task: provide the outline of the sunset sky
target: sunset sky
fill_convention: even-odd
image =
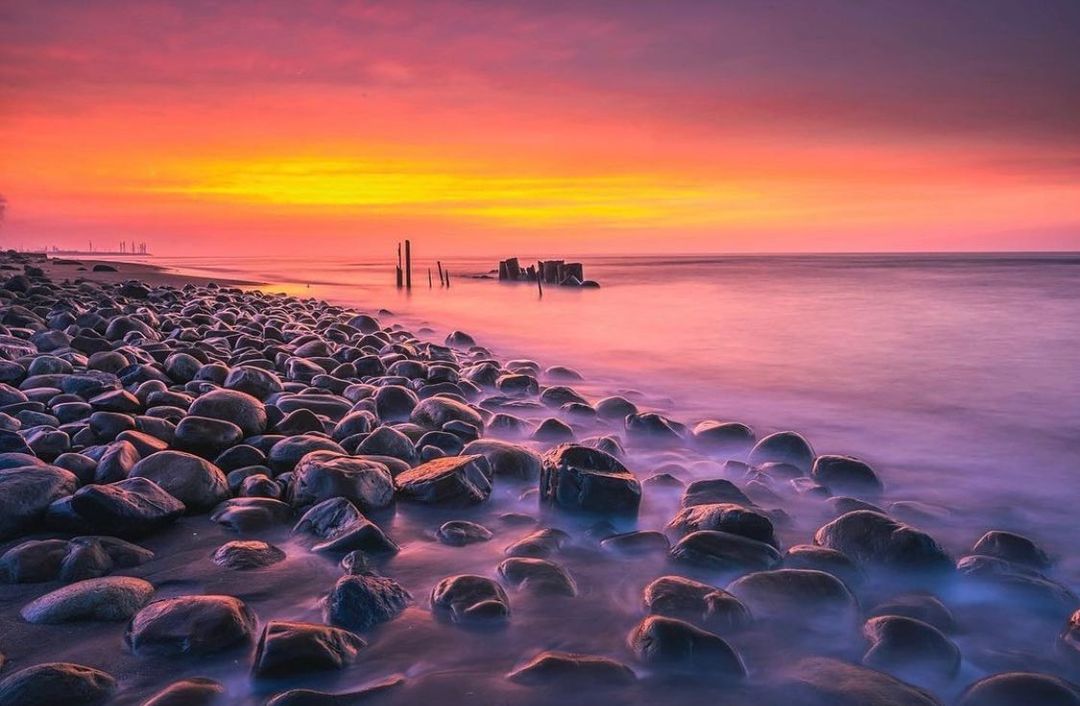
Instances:
[[[156,253],[383,254],[396,238],[411,237],[432,254],[520,253],[1070,249],[1080,248],[1080,7],[1075,0],[1002,1],[702,0],[375,2],[53,0],[9,0],[0,5],[0,192],[8,203],[0,243],[10,246],[114,247],[122,239],[146,240]]]

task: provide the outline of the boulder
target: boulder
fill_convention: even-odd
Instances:
[[[0,469],[0,540],[19,536],[33,529],[43,518],[51,503],[74,492],[78,486],[78,479],[72,472],[57,467],[32,465]]]
[[[941,706],[940,702],[931,694],[878,671],[829,658],[814,657],[801,660],[789,669],[780,691],[785,702],[792,702],[809,706]]]
[[[347,575],[339,579],[325,601],[325,614],[328,621],[351,630],[366,631],[378,624],[391,620],[399,615],[413,600],[408,591],[391,579],[367,573]]]
[[[959,669],[961,658],[960,651],[952,641],[936,628],[925,622],[907,617],[892,615],[885,615],[869,619],[863,626],[863,634],[871,645],[861,661],[868,666],[887,671],[910,681],[919,682],[927,678],[947,680],[955,676]]]
[[[429,429],[440,429],[445,424],[452,421],[462,421],[479,429],[483,429],[483,420],[479,413],[467,405],[446,397],[436,396],[419,401],[412,410],[409,419],[413,423]]]
[[[510,605],[507,595],[501,586],[489,578],[473,575],[458,575],[443,579],[434,587],[431,597],[432,608],[436,615],[453,622],[463,623],[501,621],[510,617]]]
[[[800,469],[805,473],[809,472],[814,459],[814,453],[806,439],[796,432],[786,431],[775,433],[762,438],[752,449],[748,458],[751,465],[758,465],[769,462],[780,462],[790,464]]]
[[[252,671],[258,676],[274,677],[316,670],[341,669],[354,661],[358,653],[366,644],[361,638],[344,629],[319,624],[284,621],[270,621],[265,627],[258,642]]]
[[[746,675],[746,669],[740,656],[723,638],[675,618],[654,615],[646,617],[628,636],[628,645],[641,662],[661,668],[686,670],[715,679],[742,680]]]
[[[220,683],[211,679],[200,677],[191,677],[174,682],[155,694],[142,704],[142,706],[224,706],[221,698],[225,691],[225,687]]]
[[[211,556],[214,563],[224,568],[236,570],[244,570],[261,568],[275,564],[284,560],[286,556],[285,552],[275,546],[259,540],[249,540],[247,541],[231,541],[219,547]]]
[[[476,454],[465,456],[437,458],[400,474],[394,480],[399,493],[405,497],[422,503],[451,506],[462,506],[481,503],[488,499],[492,490],[490,465],[484,456]]]
[[[1056,676],[1046,674],[1023,672],[1012,672],[988,676],[969,686],[958,699],[956,706],[1080,706],[1080,693],[1075,686]]]
[[[713,632],[733,632],[748,626],[752,620],[751,612],[734,596],[724,590],[679,576],[664,576],[653,581],[645,587],[643,594],[644,605],[651,614],[672,617],[705,627]]]
[[[1052,563],[1047,553],[1030,539],[1022,535],[1006,531],[995,530],[986,533],[975,543],[970,554],[990,556],[994,557],[1040,570],[1049,569]]]
[[[529,686],[591,687],[600,685],[607,686],[627,685],[636,682],[636,676],[630,668],[621,663],[606,657],[554,651],[546,651],[539,654],[509,674],[508,679],[513,682]]]
[[[553,595],[576,596],[577,586],[570,574],[562,567],[555,563],[544,559],[514,557],[505,560],[498,565],[497,572],[508,584],[518,589],[544,595]]]
[[[256,625],[256,618],[247,606],[236,597],[216,595],[197,595],[162,599],[149,604],[137,613],[128,626],[125,636],[126,645],[137,655],[201,655],[217,652],[250,640]]]
[[[635,476],[615,457],[597,449],[574,444],[562,444],[543,455],[540,479],[540,496],[542,501],[569,510],[624,515],[636,515],[641,500],[641,486]]]
[[[872,498],[880,495],[885,487],[871,467],[863,461],[849,456],[831,455],[821,455],[814,462],[810,475],[813,480],[832,491],[852,495]]]
[[[676,561],[724,572],[738,572],[767,570],[777,566],[781,560],[781,556],[775,548],[768,544],[742,536],[720,531],[702,530],[685,535],[672,549],[670,555]]]
[[[71,509],[78,517],[99,528],[107,528],[109,532],[124,537],[142,536],[154,532],[171,523],[185,512],[185,504],[147,478],[136,477],[108,485],[89,485],[78,490],[70,499]]]
[[[883,567],[897,572],[943,573],[952,571],[953,562],[940,546],[930,535],[879,513],[863,510],[859,510],[845,514],[820,528],[815,534],[813,543],[842,552],[860,564]]]
[[[168,450],[155,453],[139,461],[131,470],[130,478],[142,478],[152,481],[186,506],[190,512],[205,512],[230,497],[227,479],[222,471],[212,463],[195,455],[179,451]]]
[[[480,454],[488,460],[494,478],[502,477],[525,481],[532,481],[538,478],[540,474],[542,459],[538,453],[524,446],[494,439],[481,439],[467,443],[461,453],[465,455]]]
[[[856,599],[841,580],[830,574],[819,571],[799,569],[779,569],[752,573],[736,580],[727,587],[728,591],[748,607],[755,618],[782,620],[786,622],[796,621],[839,630],[850,628],[859,611]]]
[[[436,538],[444,544],[451,546],[460,546],[487,541],[493,537],[493,533],[485,527],[479,524],[467,521],[448,521],[439,527],[436,533]]]
[[[289,484],[290,501],[295,506],[305,506],[315,504],[331,498],[342,497],[354,503],[363,511],[373,511],[385,508],[393,501],[394,481],[388,468],[380,462],[329,451],[315,451],[306,455],[297,463]]]
[[[193,402],[188,410],[189,415],[205,417],[230,422],[241,428],[244,437],[254,436],[265,432],[267,427],[267,415],[263,403],[256,397],[236,389],[217,389],[202,395]]]
[[[324,540],[312,547],[313,551],[324,552],[346,552],[358,550],[375,554],[392,554],[398,551],[397,545],[385,535],[379,527],[362,515],[352,502],[342,497],[334,497],[317,504],[307,511],[293,529],[294,533],[308,533]]]
[[[703,530],[715,530],[739,535],[778,547],[771,520],[760,512],[739,505],[727,503],[711,503],[683,508],[669,523],[667,529],[671,532],[680,537],[692,532]]]

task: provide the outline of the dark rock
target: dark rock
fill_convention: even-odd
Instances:
[[[380,455],[398,458],[410,464],[414,464],[418,460],[417,448],[405,434],[389,426],[380,426],[368,434],[356,449],[356,455]]]
[[[685,490],[681,500],[682,507],[688,508],[693,506],[717,503],[731,503],[737,505],[750,506],[754,505],[749,498],[733,483],[725,479],[707,479],[692,482]]]
[[[231,541],[218,548],[211,557],[214,563],[227,569],[242,570],[262,568],[283,561],[286,555],[281,549],[266,542],[255,540],[247,541]]]
[[[174,682],[158,692],[142,704],[142,706],[217,706],[222,703],[221,697],[225,692],[224,686],[218,682],[211,679],[199,677],[191,677]]]
[[[785,701],[812,706],[941,706],[940,702],[930,694],[878,671],[827,658],[814,657],[800,661],[789,670],[786,681],[780,687]]]
[[[491,492],[491,469],[486,458],[478,454],[466,456],[438,458],[398,475],[394,480],[399,493],[406,497],[423,503],[453,506],[461,506],[480,503],[487,500]]]
[[[1080,669],[1080,609],[1070,616],[1058,638],[1057,647],[1059,653],[1072,668]]]
[[[864,664],[905,677],[910,681],[922,681],[926,676],[944,680],[955,676],[959,669],[961,656],[955,644],[936,628],[929,624],[909,617],[886,615],[869,619],[863,627],[863,633],[871,645],[862,660]]]
[[[545,558],[558,551],[569,541],[569,535],[564,531],[553,528],[541,528],[508,546],[504,551],[509,556],[540,558]]]
[[[708,420],[700,423],[695,426],[692,432],[695,442],[700,446],[706,449],[716,451],[726,451],[734,453],[741,453],[751,448],[755,442],[755,435],[752,429],[744,424],[733,422],[723,422]]]
[[[1038,569],[1046,569],[1050,567],[1052,562],[1045,551],[1028,538],[1011,532],[1001,531],[991,531],[986,533],[979,539],[971,550],[971,554],[991,556]]]
[[[671,550],[671,558],[680,562],[726,572],[757,571],[770,569],[780,564],[781,556],[775,548],[768,544],[741,536],[725,532],[706,530],[691,533],[682,538]]]
[[[266,431],[267,423],[266,411],[261,401],[252,395],[233,389],[222,389],[209,392],[197,398],[187,412],[191,415],[227,421],[240,427],[245,437],[260,434]]]
[[[667,537],[661,532],[649,531],[634,531],[608,536],[601,540],[600,545],[603,549],[615,552],[624,555],[632,556],[656,553],[667,553],[670,549],[670,543]]]
[[[182,418],[177,425],[174,434],[174,441],[177,448],[206,456],[210,458],[239,443],[243,437],[242,428],[228,421],[190,415]]]
[[[235,532],[250,532],[265,529],[290,520],[293,513],[291,506],[278,500],[266,498],[234,498],[223,503],[215,508],[211,515],[211,520]]]
[[[209,595],[197,595],[162,599],[149,604],[137,613],[128,626],[125,636],[126,645],[137,655],[200,655],[216,652],[250,640],[256,625],[256,618],[243,602],[231,596]]]
[[[393,501],[394,481],[389,470],[384,464],[371,460],[328,451],[315,451],[305,455],[296,465],[288,487],[292,505],[305,506],[336,497],[342,497],[354,502],[362,511],[375,511],[386,507]]]
[[[630,668],[621,663],[606,657],[554,651],[547,651],[539,654],[525,664],[517,668],[508,675],[509,681],[530,686],[561,686],[566,687],[603,685],[608,686],[626,685],[635,682],[636,676]]]
[[[0,681],[0,706],[90,706],[102,703],[108,699],[116,688],[115,678],[100,670],[75,664],[58,662],[34,665],[8,675]]]
[[[272,445],[268,454],[268,461],[271,468],[275,473],[279,474],[291,471],[307,454],[318,451],[328,451],[340,455],[346,455],[345,449],[330,439],[324,437],[308,434],[283,438]]]
[[[850,587],[854,588],[859,586],[865,578],[863,573],[857,564],[845,554],[836,550],[812,545],[796,545],[787,550],[784,556],[784,567],[791,569],[801,569],[821,571],[834,575]]]
[[[727,590],[749,608],[755,618],[765,618],[785,621],[795,619],[838,630],[850,627],[855,619],[858,609],[856,600],[844,583],[834,576],[820,571],[795,569],[781,569],[752,573],[738,579],[728,586]]]
[[[444,544],[452,546],[461,546],[490,540],[493,536],[492,532],[484,526],[468,521],[449,521],[440,526],[436,534],[437,539]]]
[[[240,366],[230,370],[224,381],[224,388],[247,394],[258,400],[265,400],[276,393],[281,392],[283,388],[280,380],[276,374],[270,371],[250,366]]]
[[[899,572],[923,572],[938,573],[951,571],[953,567],[952,561],[934,539],[925,533],[882,514],[861,510],[848,513],[825,525],[816,532],[814,538],[815,544],[841,551],[860,564],[875,565]]]
[[[1047,674],[1020,672],[1013,672],[988,676],[968,687],[957,701],[958,706],[1080,706],[1080,693],[1073,685],[1058,677]]]
[[[209,461],[194,455],[180,451],[168,450],[152,454],[136,463],[130,474],[130,478],[142,478],[152,481],[181,502],[191,511],[196,512],[206,511],[230,497],[227,479],[222,471]]]
[[[777,462],[788,463],[801,469],[804,473],[809,471],[814,459],[814,453],[807,440],[795,432],[787,431],[772,434],[761,439],[754,447],[749,456],[749,462],[753,465],[758,465],[769,462]]]
[[[42,519],[51,503],[74,492],[78,485],[78,478],[71,472],[57,467],[34,465],[0,469],[0,540],[22,535],[34,528]]]
[[[893,615],[911,618],[930,624],[942,632],[948,633],[956,630],[956,622],[950,610],[937,598],[929,594],[914,593],[898,595],[879,604],[868,613],[868,617],[875,617],[887,615]]]
[[[815,460],[810,474],[815,481],[831,490],[852,495],[876,497],[884,490],[884,486],[870,466],[861,460],[846,456],[832,455],[821,455]]]
[[[752,619],[750,612],[736,597],[724,590],[679,576],[666,576],[654,580],[644,588],[643,598],[646,609],[652,614],[669,616],[704,626],[713,631],[722,632],[733,632],[748,626]]]
[[[84,621],[123,621],[130,618],[149,601],[154,592],[154,587],[148,582],[137,578],[117,576],[113,577],[94,578],[76,582],[50,592],[24,606],[20,613],[27,622],[38,624],[55,624]]]
[[[325,602],[326,620],[351,630],[366,631],[380,623],[389,621],[398,616],[412,601],[411,595],[395,581],[385,577],[369,574],[356,574],[345,576],[338,580]]]
[[[555,418],[545,418],[537,427],[531,436],[533,440],[553,443],[566,442],[574,440],[574,431],[567,423]]]
[[[483,420],[479,414],[469,406],[455,400],[440,396],[436,396],[420,401],[412,410],[410,417],[411,422],[429,429],[440,429],[445,424],[452,421],[461,421],[478,428],[483,428]]]
[[[764,514],[739,505],[727,503],[715,503],[696,505],[684,508],[672,519],[667,529],[680,537],[692,532],[703,530],[715,530],[743,536],[778,547],[772,523]]]
[[[441,580],[433,590],[431,598],[432,607],[436,614],[458,623],[500,621],[509,618],[510,612],[509,599],[501,586],[489,578],[472,575],[458,575]]]
[[[644,619],[628,636],[628,644],[639,660],[653,666],[694,671],[712,678],[739,680],[746,676],[746,669],[741,658],[723,638],[675,618],[653,615]]]
[[[313,551],[328,552],[346,552],[359,549],[374,554],[395,553],[399,550],[397,545],[386,536],[379,527],[363,516],[352,502],[342,497],[334,497],[317,504],[306,512],[294,528],[294,532],[308,533],[325,540],[313,547]]]
[[[171,523],[185,511],[185,505],[179,500],[149,479],[137,477],[107,485],[89,485],[78,490],[71,498],[71,509],[80,517],[96,527],[104,528],[113,533],[122,536],[139,536],[151,533]]]
[[[515,557],[502,561],[497,568],[497,572],[509,584],[517,588],[540,594],[573,596],[577,595],[577,586],[573,579],[564,568],[553,562],[542,559]]]
[[[543,455],[540,482],[540,494],[542,501],[567,509],[591,512],[617,514],[636,514],[640,503],[641,487],[634,475],[616,458],[602,451],[574,444],[562,444]]]
[[[341,669],[355,661],[357,654],[366,645],[363,640],[347,630],[318,624],[283,621],[270,621],[265,627],[257,645],[253,669],[256,675],[274,677],[306,671],[330,669]]]

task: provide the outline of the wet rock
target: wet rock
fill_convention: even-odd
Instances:
[[[102,703],[108,699],[116,688],[115,678],[100,670],[75,664],[58,662],[34,665],[8,675],[0,681],[0,706],[55,706],[61,704],[65,706],[90,706]]]
[[[230,370],[223,383],[226,389],[246,394],[258,400],[265,400],[283,389],[280,379],[274,372],[250,366],[240,366]],[[252,419],[257,419],[258,413],[254,411]],[[248,411],[252,412],[249,405]]]
[[[666,528],[678,537],[701,530],[715,530],[743,536],[774,546],[778,545],[772,523],[764,514],[739,505],[727,503],[715,503],[696,505],[684,508],[672,519]]]
[[[15,537],[26,533],[39,524],[51,503],[74,492],[78,485],[78,478],[69,471],[54,466],[21,466],[0,470],[0,539]]]
[[[388,468],[379,462],[328,451],[315,451],[304,456],[296,466],[289,484],[289,493],[292,504],[296,506],[310,505],[335,497],[346,498],[365,511],[375,511],[386,507],[393,501],[394,481]]]
[[[127,441],[118,440],[108,445],[107,450],[101,456],[95,468],[92,481],[99,484],[115,482],[129,477],[134,467],[140,460],[140,455],[133,445]]]
[[[131,478],[142,478],[152,481],[187,507],[190,511],[197,512],[206,511],[230,497],[227,480],[223,472],[209,461],[188,453],[170,450],[152,454],[134,465],[131,471]]]
[[[1015,563],[1025,565],[1040,570],[1049,568],[1052,562],[1046,552],[1027,537],[1015,533],[1003,531],[991,531],[984,534],[976,543],[971,550],[971,554],[991,556]]]
[[[660,667],[694,671],[713,679],[740,680],[746,676],[746,669],[741,658],[723,638],[678,619],[663,616],[653,615],[644,619],[628,636],[628,645],[642,663]]]
[[[670,549],[670,543],[667,537],[661,532],[649,531],[633,531],[609,536],[601,540],[600,545],[603,549],[627,556],[634,556],[655,553],[667,553]]]
[[[108,485],[89,485],[78,490],[71,498],[71,509],[80,518],[88,522],[94,527],[105,528],[110,532],[123,537],[141,536],[152,533],[171,523],[184,513],[185,505],[148,478],[136,477]]]
[[[444,544],[451,546],[464,546],[470,544],[488,541],[493,537],[493,533],[485,527],[479,524],[467,521],[449,521],[440,526],[436,534],[437,539]]]
[[[378,416],[383,422],[396,422],[408,420],[419,403],[419,399],[413,391],[399,385],[388,385],[379,388],[373,398],[375,403]]]
[[[127,620],[146,604],[154,594],[154,587],[148,582],[135,577],[115,577],[95,578],[76,582],[46,594],[26,605],[20,613],[27,622],[38,624],[55,624],[85,621],[120,621]]]
[[[831,455],[821,455],[815,460],[810,474],[813,480],[833,491],[858,496],[876,497],[884,490],[884,486],[870,466],[861,460],[847,456]]]
[[[707,420],[696,425],[692,432],[694,441],[703,448],[713,451],[726,451],[734,453],[744,452],[753,446],[756,438],[752,429],[744,424],[733,422],[722,422],[711,420]]]
[[[316,670],[341,669],[355,661],[357,655],[366,643],[359,637],[344,629],[317,624],[285,621],[270,621],[264,628],[256,649],[253,671],[257,676],[269,676],[274,677]]]
[[[488,461],[493,473],[496,478],[503,477],[527,481],[532,481],[539,477],[542,461],[541,456],[532,450],[520,445],[493,439],[481,439],[467,444],[462,451],[463,455],[479,454],[484,456]]]
[[[334,497],[317,504],[307,511],[293,529],[294,533],[309,533],[324,540],[311,548],[315,552],[344,552],[359,550],[375,554],[397,553],[398,549],[397,545],[385,535],[379,527],[363,516],[353,503],[344,497]]]
[[[224,686],[218,682],[211,679],[200,677],[193,677],[174,682],[158,692],[142,704],[142,706],[217,706],[223,704],[222,696],[225,692]]]
[[[761,439],[752,449],[748,459],[752,465],[759,465],[769,462],[778,462],[790,464],[800,469],[805,473],[810,471],[814,458],[814,453],[806,439],[796,432],[787,431],[771,434]]]
[[[773,568],[781,562],[781,556],[775,548],[768,544],[739,535],[718,531],[704,530],[691,533],[682,538],[672,549],[670,554],[673,560],[680,562],[726,572],[757,571]]]
[[[240,427],[228,421],[198,416],[185,416],[179,421],[174,432],[174,443],[178,449],[203,455],[210,458],[239,443],[244,436]]]
[[[832,659],[815,657],[802,660],[790,669],[780,692],[785,700],[815,706],[941,706],[940,702],[929,693],[905,683],[881,672]]]
[[[392,620],[400,614],[412,601],[411,595],[394,580],[384,577],[367,573],[347,575],[338,580],[325,602],[325,612],[327,621],[351,630],[366,631],[378,624]]]
[[[367,435],[357,448],[356,455],[379,455],[395,457],[405,461],[411,465],[418,460],[417,448],[405,434],[391,427],[385,426],[380,426]]]
[[[497,582],[485,577],[473,575],[458,575],[443,579],[433,589],[431,597],[432,609],[438,615],[453,622],[462,623],[502,621],[510,617],[510,603],[505,591]]]
[[[952,613],[939,599],[932,595],[923,593],[913,593],[895,596],[879,604],[868,613],[869,617],[892,615],[907,617],[927,623],[945,633],[955,632],[957,625]]]
[[[1026,566],[994,557],[973,555],[962,558],[957,564],[957,571],[965,583],[977,585],[980,589],[976,595],[978,599],[991,603],[1002,603],[1036,613],[1052,619],[1061,620],[1074,611],[1080,600],[1074,592],[1067,587]]]
[[[265,529],[290,520],[293,514],[292,508],[288,504],[269,498],[234,498],[223,503],[215,508],[211,515],[211,520],[235,532],[250,532]]]
[[[217,652],[250,640],[256,625],[256,617],[243,602],[231,596],[209,595],[198,595],[162,599],[149,604],[137,613],[128,626],[124,640],[132,652],[138,655],[199,655]]]
[[[207,393],[197,398],[187,412],[191,415],[226,421],[237,425],[243,432],[244,437],[257,435],[265,432],[267,425],[267,414],[262,402],[254,396],[235,389],[219,389]]]
[[[439,429],[449,422],[454,421],[464,422],[477,428],[483,428],[483,421],[480,414],[467,405],[446,397],[436,396],[421,401],[412,409],[409,419],[413,423],[429,429]]]
[[[606,657],[554,651],[547,651],[539,654],[509,674],[508,679],[516,683],[531,686],[556,686],[597,685],[612,686],[627,685],[635,682],[636,676],[630,668],[621,663]]]
[[[824,547],[809,545],[796,545],[787,550],[784,556],[784,567],[792,569],[803,569],[821,571],[834,575],[851,588],[856,588],[862,583],[865,577],[862,571],[857,564],[842,552]]]
[[[1024,672],[1013,672],[992,675],[974,683],[966,689],[957,702],[958,706],[1080,706],[1080,693],[1075,686],[1054,675]]]
[[[540,496],[543,501],[566,509],[609,514],[636,514],[640,503],[641,485],[634,476],[617,458],[599,450],[573,444],[562,444],[543,455],[540,482]]]
[[[681,506],[685,508],[716,503],[730,503],[749,507],[754,505],[749,498],[731,481],[724,479],[707,479],[692,482],[685,490],[681,500]]]
[[[394,480],[399,493],[403,496],[422,503],[449,506],[464,506],[484,502],[490,495],[492,488],[491,482],[492,472],[487,460],[483,455],[476,454],[467,456],[438,458],[399,474]]]
[[[282,439],[273,444],[268,454],[268,462],[271,468],[276,474],[280,474],[292,471],[299,462],[308,454],[318,451],[328,451],[340,455],[347,455],[344,448],[330,439],[320,436],[306,434]]]
[[[552,443],[566,442],[574,440],[574,431],[568,424],[556,418],[545,418],[537,427],[531,436],[533,440]]]
[[[262,541],[250,540],[248,541],[231,541],[218,548],[211,557],[214,563],[227,569],[244,570],[261,568],[275,564],[285,559],[285,552],[277,547]]]
[[[858,611],[856,600],[844,583],[834,576],[820,571],[793,569],[779,569],[752,573],[738,579],[728,586],[727,590],[745,604],[756,618],[783,620],[797,620],[804,623],[811,622],[818,626],[841,631],[851,626]]]
[[[573,403],[588,404],[588,401],[571,388],[566,386],[552,386],[544,389],[540,396],[540,402],[545,406],[557,409],[568,403]]]
[[[854,511],[861,510],[876,512],[884,515],[888,513],[885,510],[878,506],[868,502],[847,496],[834,496],[826,500],[836,516],[840,516]]]
[[[885,515],[869,511],[861,510],[848,513],[825,525],[816,532],[814,538],[815,544],[837,550],[847,555],[860,564],[875,565],[899,572],[947,573],[953,569],[952,561],[936,541],[926,533],[899,522]]]
[[[948,679],[954,676],[959,670],[961,655],[955,644],[936,628],[929,624],[912,618],[893,615],[886,615],[869,619],[863,627],[863,634],[871,644],[862,661],[865,665],[887,671],[917,682],[927,678]]]
[[[683,433],[685,429],[680,425],[656,413],[638,413],[627,415],[624,422],[627,435],[631,438],[650,443],[668,444],[681,442]]]
[[[751,613],[736,597],[724,590],[679,576],[664,576],[653,581],[644,588],[643,599],[646,608],[651,614],[668,616],[703,626],[718,632],[734,632],[748,626],[752,619]]]
[[[573,596],[577,595],[577,586],[573,579],[564,568],[553,562],[542,559],[515,557],[502,561],[497,568],[497,572],[510,585],[519,589],[539,594]]]
[[[564,531],[554,528],[541,528],[508,546],[504,551],[506,555],[511,556],[539,558],[545,558],[559,551],[570,539],[569,535]]]

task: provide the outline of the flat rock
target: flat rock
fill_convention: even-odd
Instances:
[[[73,583],[46,594],[26,605],[20,613],[27,622],[38,624],[55,624],[85,621],[121,621],[129,619],[150,600],[154,592],[154,586],[145,580],[131,577],[117,576],[89,579]]]
[[[785,700],[808,706],[941,706],[940,702],[931,694],[878,671],[832,659],[815,657],[801,660],[790,669],[780,692]]]
[[[516,683],[531,686],[563,686],[596,685],[615,686],[633,684],[636,680],[636,675],[628,666],[610,658],[600,656],[554,651],[546,651],[539,654],[509,674],[508,679]]]
[[[459,520],[445,522],[436,532],[436,538],[444,544],[451,546],[465,546],[470,544],[488,541],[493,537],[493,533],[482,525],[472,522]]]

